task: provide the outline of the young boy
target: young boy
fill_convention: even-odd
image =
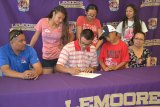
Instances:
[[[108,41],[104,44],[103,45],[98,59],[101,66],[101,69],[105,71],[116,70],[124,68],[127,63],[129,60],[128,47],[126,43],[119,39],[118,35],[117,34],[116,29],[112,26],[110,25],[106,25],[108,26],[104,27],[102,37],[101,35],[100,39],[105,39]]]

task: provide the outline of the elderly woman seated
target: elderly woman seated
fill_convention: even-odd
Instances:
[[[137,32],[133,37],[132,40],[131,40],[133,44],[129,47],[129,54],[130,60],[128,64],[128,67],[131,68],[139,67],[150,66],[150,53],[148,49],[144,48],[145,33],[141,32]]]

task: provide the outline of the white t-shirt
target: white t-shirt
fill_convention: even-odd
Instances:
[[[133,33],[133,27],[134,21],[129,21],[128,19],[128,24],[125,28],[125,30],[123,33],[122,29],[123,21],[119,23],[119,24],[116,29],[116,30],[120,35],[121,33],[121,37],[122,41],[126,42],[126,43],[132,38],[134,34]],[[141,22],[142,30],[145,34],[148,30],[144,22],[143,21],[139,21]]]

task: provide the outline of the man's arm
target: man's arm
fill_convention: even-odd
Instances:
[[[30,51],[30,55],[29,60],[30,60],[30,64],[32,64],[33,69],[32,70],[32,74],[30,76],[31,79],[34,79],[32,78],[37,79],[40,74],[42,74],[42,66],[37,55],[37,53],[34,48],[30,47],[29,46]]]
[[[62,65],[58,64],[56,66],[56,70],[60,72],[67,73],[72,74],[70,75],[75,75],[79,73],[80,72],[82,71],[77,67],[73,68],[67,68]]]
[[[95,48],[90,51],[93,53],[94,53],[92,57],[91,56],[91,61],[89,66],[87,66],[89,67],[85,69],[81,72],[87,72],[88,73],[92,72],[92,73],[97,70],[98,63],[97,56],[97,52]]]
[[[42,67],[40,62],[38,62],[32,65],[33,67],[32,71],[32,75],[29,77],[34,78],[36,78],[34,79],[38,78],[38,76],[42,74]]]
[[[29,79],[28,76],[29,76],[31,72],[29,71],[28,71],[21,73],[10,69],[9,65],[3,65],[1,68],[2,73],[3,72],[5,76],[9,77],[18,78],[25,79]]]
[[[94,67],[89,67],[82,71],[83,72],[90,73],[94,73],[92,72],[96,71],[97,67],[96,66]]]

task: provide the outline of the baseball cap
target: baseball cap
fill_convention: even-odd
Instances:
[[[100,38],[99,39],[99,40],[106,39],[107,36],[109,36],[109,32],[110,33],[115,31],[116,33],[116,29],[111,25],[105,25],[107,26],[103,27],[102,34]]]

